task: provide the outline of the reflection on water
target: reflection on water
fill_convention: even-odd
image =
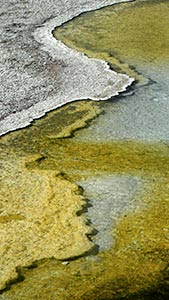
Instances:
[[[98,300],[113,299],[167,299],[168,293],[167,286],[168,266],[168,236],[169,228],[168,224],[169,176],[169,149],[168,145],[169,133],[168,69],[169,47],[169,5],[168,1],[139,1],[135,3],[128,3],[111,7],[83,15],[62,27],[55,33],[57,38],[63,39],[69,46],[74,47],[94,57],[104,58],[117,69],[136,77],[139,83],[133,89],[134,94],[125,97],[121,96],[117,100],[99,104],[95,103],[91,116],[92,106],[90,101],[76,107],[72,104],[36,122],[30,127],[2,138],[2,152],[5,160],[17,154],[17,159],[27,158],[23,172],[36,172],[41,176],[41,172],[58,170],[65,179],[78,182],[83,186],[90,205],[88,216],[99,232],[101,243],[111,243],[106,231],[113,225],[113,234],[115,238],[115,244],[110,249],[95,256],[84,257],[64,264],[58,261],[48,259],[37,263],[37,268],[29,269],[21,269],[21,275],[26,277],[23,282],[13,285],[10,291],[3,293],[4,299],[68,299]],[[104,113],[94,120],[90,126],[75,133],[75,137],[65,139],[61,138],[70,135],[71,130],[84,126],[86,121],[100,112],[100,106]],[[60,123],[66,120],[66,129],[62,129],[65,125]],[[134,203],[128,208],[128,202]],[[96,197],[99,202],[95,205]],[[123,205],[127,201],[125,210]]]

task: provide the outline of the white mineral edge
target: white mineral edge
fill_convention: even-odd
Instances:
[[[47,112],[57,108],[69,102],[80,100],[89,99],[98,101],[101,100],[106,100],[126,90],[126,87],[130,85],[135,79],[123,74],[118,74],[110,69],[108,64],[104,61],[94,59],[90,59],[85,55],[67,47],[62,42],[55,39],[52,33],[53,29],[72,19],[74,17],[85,11],[89,11],[117,3],[132,1],[130,0],[111,0],[103,1],[97,0],[88,2],[81,0],[79,6],[74,2],[74,6],[72,5],[71,10],[63,12],[42,25],[33,32],[33,38],[41,44],[41,50],[48,52],[49,55],[56,60],[62,60],[67,66],[66,71],[61,73],[62,80],[64,83],[63,87],[53,95],[48,97],[44,100],[32,105],[31,107],[9,115],[3,120],[0,123],[0,136],[10,131],[28,126],[33,120],[42,117]],[[63,6],[65,1],[61,0]],[[51,1],[47,2],[51,5]]]

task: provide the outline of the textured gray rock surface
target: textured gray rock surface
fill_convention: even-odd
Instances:
[[[0,103],[0,133],[1,135],[9,131],[26,126],[34,119],[43,115],[48,111],[71,101],[81,99],[105,100],[125,89],[133,80],[124,75],[118,75],[109,69],[108,65],[104,62],[88,58],[82,54],[68,48],[61,43],[55,40],[52,34],[54,27],[58,26],[83,12],[96,9],[111,4],[127,1],[123,0],[107,0],[103,1],[97,0],[81,0],[77,1],[71,0],[31,0],[33,1],[9,0],[6,1],[0,0]]]

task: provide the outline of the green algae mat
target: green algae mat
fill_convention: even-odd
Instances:
[[[28,128],[14,132],[1,139],[1,146],[3,179],[1,183],[2,196],[5,200],[1,199],[1,212],[6,211],[5,215],[0,217],[1,229],[6,230],[9,249],[1,246],[3,252],[3,256],[9,263],[6,273],[7,283],[6,287],[11,289],[2,294],[9,299],[35,299],[39,297],[43,299],[96,299],[114,299],[143,294],[162,293],[161,289],[165,291],[164,279],[167,275],[168,253],[168,226],[169,172],[168,168],[169,160],[168,144],[162,143],[149,143],[129,141],[103,143],[80,143],[70,138],[61,138],[59,133],[66,131],[52,125],[70,108],[70,115],[67,119],[67,135],[70,136],[69,128],[84,126],[87,119],[87,112],[90,107],[88,118],[101,113],[97,103],[89,102],[81,102],[64,107],[36,122]],[[85,203],[83,192],[72,182],[76,180],[89,178],[94,174],[98,176],[105,174],[125,174],[136,175],[147,180],[147,187],[140,197],[143,204],[142,209],[127,214],[120,218],[115,229],[116,243],[114,247],[108,251],[99,254],[96,260],[82,258],[63,264],[58,259],[68,260],[74,256],[83,254],[92,249],[93,245],[85,238],[85,234],[91,235],[92,231],[86,224],[81,214],[77,217],[76,212],[81,210]],[[81,105],[80,123],[76,122]],[[10,286],[10,278],[19,282]],[[14,236],[17,229],[17,240]],[[18,264],[17,273],[15,273],[15,268]],[[31,268],[22,268],[27,265]],[[50,261],[50,257],[56,257]]]
[[[3,300],[36,299],[52,300],[61,299],[94,300],[127,299],[148,300],[153,299],[164,300],[168,298],[169,225],[168,221],[169,209],[169,145],[165,142],[152,142],[132,140],[79,142],[73,138],[73,131],[89,125],[89,121],[103,113],[100,104],[89,101],[83,101],[70,104],[49,114],[40,120],[36,121],[29,127],[4,136],[1,140],[0,146],[2,161],[1,173],[2,177],[1,186],[3,193],[1,197],[1,212],[0,221],[2,236],[5,241],[1,248],[3,256],[2,266],[8,266],[3,273],[3,283],[2,288],[7,288],[2,292]],[[169,1],[139,1],[135,3],[125,3],[85,14],[64,25],[54,33],[57,38],[63,40],[66,44],[83,52],[90,56],[105,59],[117,70],[136,77],[138,82],[142,84],[146,82],[145,78],[132,67],[138,64],[162,64],[168,62],[169,26]],[[146,187],[136,200],[143,202],[141,208],[123,215],[119,219],[115,229],[116,243],[110,250],[103,252],[96,256],[83,257],[73,260],[73,258],[93,251],[92,236],[92,230],[81,211],[87,201],[83,197],[83,191],[76,186],[75,181],[89,178],[94,175],[99,176],[110,174],[137,176],[146,180]],[[5,235],[9,230],[11,243],[6,244]],[[13,232],[18,230],[18,238],[13,239]],[[70,261],[62,263],[65,259]],[[11,285],[14,280],[15,284]]]
[[[137,80],[142,79],[142,76],[132,68],[139,63],[143,64],[152,63],[158,64],[169,62],[169,7],[169,1],[163,1],[153,0],[151,1],[145,1],[121,4],[102,9],[97,11],[84,14],[59,28],[54,32],[54,36],[69,46],[87,54],[88,56],[103,59],[109,62],[116,71],[120,71],[129,75],[134,76]]]

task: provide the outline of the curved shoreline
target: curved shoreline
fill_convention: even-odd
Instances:
[[[28,126],[35,119],[42,117],[45,113],[57,108],[69,102],[86,99],[97,100],[106,100],[116,95],[125,90],[132,83],[134,79],[122,74],[118,74],[110,69],[109,65],[104,61],[94,59],[90,59],[82,53],[76,51],[67,47],[61,42],[56,40],[52,33],[55,28],[84,12],[94,10],[106,6],[122,2],[127,2],[131,0],[112,0],[90,3],[84,4],[82,0],[78,7],[71,6],[71,10],[67,11],[63,10],[59,17],[55,17],[45,22],[34,31],[32,40],[32,32],[27,35],[24,42],[28,45],[31,38],[31,43],[38,42],[38,50],[36,49],[35,56],[33,51],[35,47],[33,44],[31,49],[26,48],[27,53],[31,56],[31,63],[21,66],[21,72],[17,68],[17,64],[14,65],[12,71],[10,67],[11,60],[5,61],[7,68],[5,69],[9,79],[9,96],[7,91],[2,102],[2,115],[5,110],[6,116],[0,122],[0,135],[3,135],[11,131]],[[22,64],[23,46],[19,48],[16,40],[16,49],[18,57],[21,55],[21,64]],[[40,63],[43,65],[44,69],[41,72]],[[37,58],[41,60],[37,66]],[[63,0],[63,5],[68,2]],[[36,71],[38,75],[33,76]],[[3,47],[4,52],[7,48]],[[51,4],[49,0],[47,5]],[[27,29],[30,29],[30,23]],[[25,68],[23,73],[22,67]],[[21,23],[20,27],[24,26]]]

